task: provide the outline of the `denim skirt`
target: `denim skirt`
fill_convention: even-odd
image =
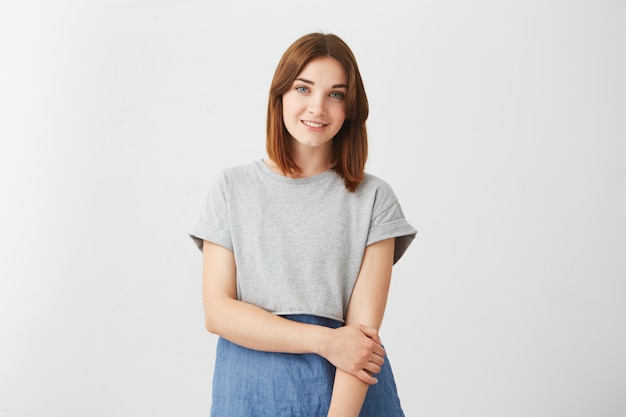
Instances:
[[[332,393],[335,371],[335,367],[322,357],[315,354],[295,354],[264,352],[248,349],[232,343],[225,339],[219,338],[217,348],[213,380],[213,388],[211,417],[326,417]],[[387,356],[381,371],[377,376],[378,383],[369,387],[361,412],[359,417],[405,417],[400,404],[391,367]],[[336,328],[342,325],[339,321],[308,315],[289,315],[284,317],[296,321]]]

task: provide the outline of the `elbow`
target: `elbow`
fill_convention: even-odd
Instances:
[[[220,336],[224,336],[224,333],[229,331],[232,314],[232,298],[228,297],[206,297],[203,302],[204,312],[205,329],[210,333]]]
[[[219,310],[215,307],[215,303],[205,303],[204,309],[205,313],[205,329],[210,333],[218,335],[221,335],[220,328],[220,319],[219,321],[220,316],[216,310]]]
[[[205,315],[205,327],[208,332],[219,336],[219,332],[217,324],[215,320],[211,318],[207,315]]]

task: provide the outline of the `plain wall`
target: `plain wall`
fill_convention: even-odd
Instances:
[[[204,330],[200,292],[201,255],[188,237],[211,179],[223,168],[264,157],[266,95],[274,69],[285,48],[298,37],[316,29],[343,36],[358,58],[371,106],[369,172],[386,179],[395,189],[406,215],[420,233],[395,270],[382,335],[392,362],[407,416],[514,416],[624,417],[626,405],[626,3],[618,1],[350,1],[266,1],[1,0],[0,13],[0,415],[68,417],[208,416],[215,337]]]

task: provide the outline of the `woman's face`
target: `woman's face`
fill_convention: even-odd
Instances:
[[[317,148],[326,146],[330,148],[331,141],[343,125],[345,118],[345,97],[347,93],[347,76],[341,64],[332,57],[320,57],[309,62],[295,79],[290,90],[283,94],[282,98],[284,126],[299,146]]]

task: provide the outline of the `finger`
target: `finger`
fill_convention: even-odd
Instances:
[[[362,325],[360,325],[359,328],[365,335],[379,343],[380,339],[378,335],[378,330],[374,328]]]
[[[375,353],[374,353],[369,357],[368,361],[373,363],[379,366],[382,366],[384,363],[384,356],[381,356]]]
[[[382,358],[384,358],[386,354],[385,349],[381,346],[378,345],[374,347],[373,352],[376,355]]]
[[[365,369],[371,374],[376,374],[380,373],[382,367],[374,363],[370,362],[371,363],[368,363]]]
[[[365,326],[359,326],[359,328],[364,334],[366,336],[372,340],[376,345],[381,346],[382,346],[382,341],[378,334],[378,330],[374,328],[369,327]]]
[[[369,385],[373,385],[377,383],[378,379],[372,376],[364,370],[362,370],[357,374],[355,375],[365,383]]]

